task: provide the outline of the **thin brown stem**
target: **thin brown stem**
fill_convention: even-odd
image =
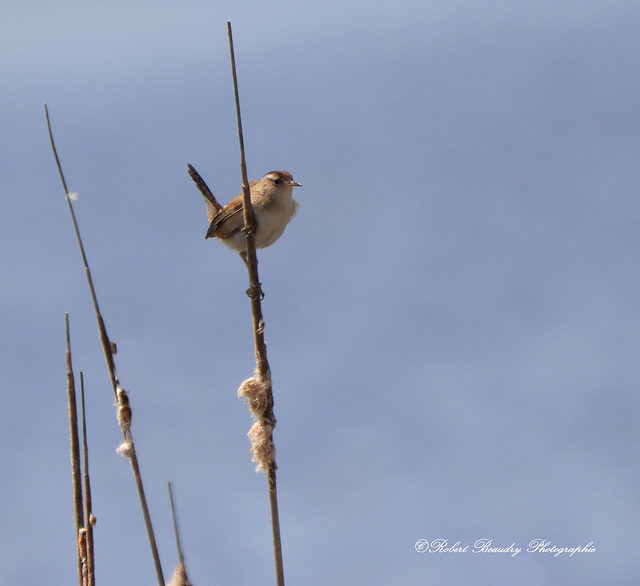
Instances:
[[[60,177],[73,224],[84,267],[86,276],[96,315],[100,337],[104,352],[115,398],[117,399],[117,393],[118,379],[113,358],[112,347],[101,315],[93,282],[78,225],[71,200],[55,145],[53,137],[47,105],[44,105],[49,136],[52,149]]]
[[[117,404],[119,401],[119,392],[120,387],[114,360],[114,346],[109,339],[104,321],[100,311],[94,286],[79,229],[53,138],[47,104],[44,105],[48,130],[51,145],[73,223],[76,236],[80,250],[90,291],[94,306],[100,337],[115,398]],[[159,586],[165,586],[164,578],[145,494],[137,458],[130,430],[130,417],[127,427],[123,426],[121,421],[121,429],[126,442],[129,446],[128,453],[132,468],[142,510]]]
[[[238,85],[231,23],[227,21],[227,26],[236,109],[242,176],[244,220],[247,247],[246,262],[249,275],[249,296],[251,301],[254,343],[256,359],[256,373],[260,379],[266,380],[271,378],[264,337],[264,324],[261,307],[262,292],[258,272],[258,264],[254,237],[255,227],[255,218],[251,204],[250,189],[247,174]],[[284,586],[284,572],[277,499],[276,480],[276,462],[271,460],[267,472],[272,525],[272,530],[277,586]],[[275,422],[275,417],[273,413],[273,397],[270,383],[268,389],[267,411],[263,415],[264,419],[270,422]],[[269,440],[273,441],[271,432]]]
[[[92,505],[89,469],[89,459],[87,439],[85,402],[83,374],[81,370],[80,375],[81,403],[82,433],[83,455],[83,461],[84,513],[86,533],[86,558],[87,580],[87,586],[95,586],[94,551]]]
[[[168,487],[170,502],[171,511],[173,523],[178,559],[180,563],[184,563],[184,559],[182,550],[181,546],[176,513],[174,500],[173,495],[172,485],[169,481]]]
[[[82,549],[79,542],[81,529],[84,527],[83,512],[81,468],[80,460],[77,409],[75,386],[75,381],[72,364],[72,359],[70,343],[69,318],[69,314],[65,312],[66,352],[67,380],[67,392],[69,417],[72,473],[75,534],[76,543],[78,544],[78,573],[80,586],[83,586],[83,570],[84,562]]]
[[[175,537],[178,560],[172,579],[167,586],[191,586],[191,583],[188,578],[181,544],[176,511],[173,493],[172,484],[168,481],[168,487],[171,511]]]

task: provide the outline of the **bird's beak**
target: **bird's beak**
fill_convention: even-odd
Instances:
[[[291,181],[290,184],[292,186],[302,186],[302,184],[294,181]]]

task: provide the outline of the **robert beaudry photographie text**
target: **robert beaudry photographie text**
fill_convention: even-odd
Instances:
[[[494,544],[492,539],[483,538],[477,540],[472,544],[463,544],[459,541],[451,543],[446,539],[436,539],[429,541],[425,539],[419,539],[415,544],[416,551],[420,553],[437,553],[460,554],[470,553],[477,554],[487,553],[492,554],[509,554],[512,558],[522,552],[548,554],[556,557],[563,555],[573,556],[575,554],[593,553],[597,550],[592,541],[584,545],[576,545],[569,547],[560,546],[544,539],[534,539],[529,542],[526,548],[520,547],[513,543],[507,546]]]

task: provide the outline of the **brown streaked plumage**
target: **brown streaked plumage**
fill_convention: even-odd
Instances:
[[[265,248],[274,243],[282,234],[287,225],[296,213],[298,205],[292,196],[293,187],[302,185],[293,180],[292,174],[285,171],[271,171],[263,176],[259,181],[250,181],[251,200],[256,222],[256,229],[254,235],[256,248]],[[246,236],[242,230],[244,226],[243,205],[243,194],[239,195],[224,206],[220,205],[208,189],[195,170],[190,165],[189,172],[205,197],[210,224],[204,239],[215,237],[231,248],[239,252],[246,262]]]

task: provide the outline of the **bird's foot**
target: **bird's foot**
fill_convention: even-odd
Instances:
[[[261,283],[258,283],[257,286],[252,286],[248,289],[246,291],[247,296],[251,299],[254,300],[259,298],[261,302],[264,299],[265,295],[261,288]]]
[[[242,231],[246,234],[250,234],[255,235],[257,228],[257,224],[254,222],[242,227]]]

